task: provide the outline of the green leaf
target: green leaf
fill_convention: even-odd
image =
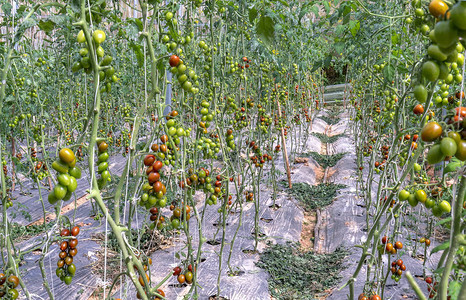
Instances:
[[[143,29],[143,24],[141,20],[137,18],[132,18],[128,20],[130,21],[129,22],[133,23],[137,27],[139,31],[142,31]]]
[[[434,253],[448,249],[450,245],[450,241],[447,241],[442,244],[437,246],[432,250],[431,254],[435,254]]]
[[[331,63],[333,57],[331,56],[333,55],[328,55],[323,61],[323,66],[325,67],[329,67]]]
[[[324,8],[327,14],[330,12],[330,6],[329,2],[325,1],[324,3],[323,1]]]
[[[338,53],[342,53],[344,51],[345,47],[345,43],[343,42],[338,42],[334,44],[335,50]]]
[[[249,9],[249,19],[250,23],[253,23],[258,14],[257,9],[255,7],[251,7],[253,8]]]
[[[391,36],[391,38],[392,44],[396,44],[394,45],[398,44],[399,40],[399,34],[395,33]]]
[[[80,11],[80,0],[72,0],[71,5],[71,7],[74,12],[79,13]]]
[[[161,59],[159,59],[157,63],[157,69],[158,69],[160,74],[164,74],[165,68],[166,68],[165,65],[164,61]]]
[[[256,26],[256,33],[262,40],[265,44],[271,44],[274,38],[274,34],[275,30],[274,26],[274,22],[272,18],[268,16],[261,16]]]
[[[12,5],[9,3],[4,3],[1,7],[1,9],[6,16],[10,16],[11,14]]]
[[[351,20],[349,23],[349,28],[351,33],[354,38],[359,31],[360,27],[360,22],[356,20]]]
[[[399,64],[397,67],[398,73],[407,73],[410,71],[403,65]]]
[[[278,0],[278,1],[287,7],[289,7],[289,6],[288,2],[287,2],[283,0]]]
[[[452,300],[459,299],[459,295],[461,288],[461,283],[457,281],[450,281],[449,284],[448,291],[448,295],[450,296]]]
[[[137,44],[131,42],[129,45],[131,49],[133,49],[134,52],[136,56],[138,61],[138,65],[141,67],[143,66],[144,60],[144,56],[142,50],[141,51],[141,46]]]
[[[384,68],[383,70],[383,74],[386,82],[392,82],[395,74],[395,70],[393,66],[394,65],[387,64]]]
[[[435,227],[442,225],[446,223],[452,222],[451,221],[451,217],[447,217],[447,218],[441,220],[435,224]]]
[[[47,33],[51,32],[54,28],[56,23],[51,20],[47,20],[47,21],[40,20],[38,25],[40,29]]]

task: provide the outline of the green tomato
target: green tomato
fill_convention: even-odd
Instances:
[[[428,92],[425,86],[420,84],[416,86],[415,87],[413,91],[414,95],[414,97],[421,103],[425,103],[427,99],[428,93]]]
[[[454,25],[452,21],[446,20],[448,21],[442,21],[438,22],[435,26],[435,38],[437,42],[437,43],[440,47],[445,48],[452,46],[454,44],[456,49],[456,43],[458,39],[458,35],[457,30]]]
[[[70,184],[67,186],[68,192],[74,192],[77,188],[78,183],[77,182],[76,178],[72,176],[70,176]]]
[[[60,200],[55,197],[55,193],[53,191],[49,193],[48,196],[48,202],[52,205],[56,204],[56,203]]]
[[[439,77],[440,72],[440,68],[438,64],[434,61],[427,61],[423,64],[422,69],[422,75],[427,79],[432,82],[437,80]]]
[[[456,141],[452,138],[448,137],[446,137],[441,140],[440,147],[441,152],[446,156],[454,156],[457,150],[457,145]]]
[[[444,200],[440,202],[439,206],[442,212],[445,213],[450,213],[451,211],[451,206],[449,202],[445,200]]]
[[[109,63],[111,63],[113,59],[112,56],[108,55],[106,55],[103,59],[101,63],[101,66],[107,66],[111,64]],[[106,75],[108,76],[112,76],[114,72],[113,70],[113,73],[110,75]]]
[[[66,285],[70,285],[72,282],[72,276],[65,276],[64,279],[64,281]]]
[[[399,193],[398,197],[400,201],[406,201],[409,197],[410,193],[409,192],[405,190],[401,190]]]
[[[105,70],[105,73],[107,77],[112,77],[114,75],[115,71],[116,70],[112,67],[109,67],[109,68]]]
[[[104,170],[101,174],[101,176],[102,180],[108,182],[106,181],[110,181],[111,175],[109,171],[108,170]]]
[[[56,171],[60,173],[68,173],[69,167],[60,161],[59,160],[55,160],[52,164],[52,168]]]
[[[168,133],[170,136],[174,136],[177,132],[176,128],[175,127],[171,127],[168,129]]]
[[[414,170],[418,172],[419,171],[421,170],[421,166],[417,163],[414,163]]]
[[[167,198],[165,198],[167,197],[163,198],[159,200],[158,201],[158,206],[163,208],[164,207],[167,205]]]
[[[424,204],[426,208],[429,208],[430,209],[434,207],[435,205],[435,200],[434,200],[430,198],[426,200]]]
[[[104,31],[100,30],[95,30],[93,34],[93,38],[94,42],[98,45],[102,44],[105,40],[106,39],[106,35]]]
[[[70,264],[67,268],[68,273],[72,276],[74,276],[76,272],[76,266],[74,264]]]
[[[104,49],[100,46],[98,46],[96,50],[96,53],[98,57],[103,57],[105,53]]]
[[[418,201],[415,195],[414,194],[410,194],[408,198],[408,203],[413,207],[417,206],[418,202]]]
[[[61,199],[65,198],[65,197],[67,193],[67,188],[64,186],[60,184],[58,184],[54,187],[54,191],[53,191],[57,200],[61,200]]]
[[[73,177],[77,179],[80,179],[82,175],[81,170],[80,168],[75,166],[75,167],[70,168],[69,170],[69,174]]]
[[[173,228],[177,229],[178,227],[179,229],[180,224],[180,220],[176,218],[174,218],[171,222]]]
[[[109,156],[108,152],[101,152],[103,153],[99,154],[98,159],[98,163],[105,162],[108,160]]]
[[[59,183],[64,186],[68,186],[71,182],[71,176],[69,176],[69,175],[65,173],[61,173],[58,177],[58,179],[57,177]]]
[[[149,202],[150,207],[152,207],[156,205],[158,200],[157,197],[153,196],[154,195],[149,195],[148,200],[148,204]]]
[[[83,31],[84,30],[80,30],[77,36],[77,41],[80,43],[84,43],[86,40],[85,35]]]
[[[184,136],[185,134],[185,132],[183,128],[181,127],[180,126],[177,130],[177,135],[180,136]]]
[[[425,203],[427,199],[427,195],[425,191],[421,189],[415,192],[415,196],[416,200],[422,203]]]
[[[101,162],[100,164],[99,162],[98,169],[98,173],[102,173],[104,171],[108,169],[108,163],[106,162]]]
[[[427,154],[427,160],[429,164],[436,164],[444,160],[445,159],[445,155],[441,150],[441,146],[438,144],[433,146],[432,147]]]

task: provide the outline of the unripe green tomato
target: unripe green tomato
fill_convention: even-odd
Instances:
[[[414,194],[410,194],[408,198],[408,203],[413,207],[414,207],[418,204],[418,200],[417,200],[415,195]]]
[[[59,200],[63,199],[66,195],[67,191],[67,188],[64,186],[60,184],[57,184],[54,188],[53,192],[55,196],[56,199]]]
[[[71,180],[71,176],[69,176],[69,175],[65,173],[60,173],[62,174],[59,174],[57,179],[60,184],[64,186],[68,186],[70,184]]]
[[[398,197],[400,201],[406,201],[408,198],[410,194],[409,192],[405,190],[401,190],[399,193]]]
[[[77,181],[75,177],[71,176],[70,177],[70,184],[67,186],[68,192],[74,192],[77,188]]]

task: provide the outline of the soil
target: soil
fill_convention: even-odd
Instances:
[[[314,231],[316,224],[317,220],[316,213],[317,212],[313,211],[308,212],[304,211],[304,215],[301,235],[300,240],[301,247],[303,251],[309,251],[313,249],[314,247]]]

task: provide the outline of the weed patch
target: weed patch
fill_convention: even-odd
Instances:
[[[306,183],[293,183],[292,188],[289,190],[294,197],[303,205],[305,210],[310,211],[310,210],[327,206],[332,203],[337,194],[338,190],[347,186],[342,184],[328,183],[321,183],[317,185],[310,185]]]
[[[321,133],[315,132],[311,134],[315,136],[318,138],[319,138],[322,143],[332,143],[336,142],[339,138],[344,136],[344,134],[340,134],[332,136],[329,136]]]
[[[270,274],[269,283],[269,289],[273,297],[278,300],[291,299],[314,299],[314,296],[336,286],[341,278],[340,273],[343,268],[343,260],[348,253],[345,249],[339,248],[334,252],[329,254],[317,254],[312,251],[304,252],[299,250],[299,244],[289,244],[283,245],[275,244],[267,248],[261,255],[257,266],[264,269]]]
[[[310,153],[305,154],[310,156],[324,169],[328,167],[334,167],[336,164],[346,153],[339,153],[331,155],[323,155],[316,152],[308,152]]]

